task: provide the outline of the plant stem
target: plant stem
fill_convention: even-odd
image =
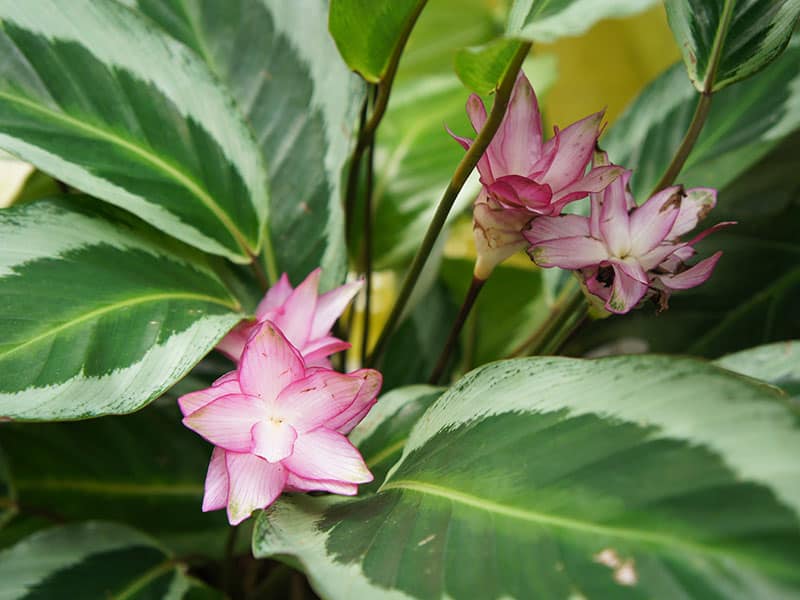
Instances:
[[[259,256],[253,256],[250,266],[263,292],[266,292],[270,286],[270,280],[264,269],[264,266],[261,262]]]
[[[732,19],[734,0],[725,0],[720,20],[715,35],[709,59],[708,67],[698,103],[688,129],[670,164],[653,191],[651,195],[663,189],[672,184],[679,174],[696,142],[708,116],[717,73],[719,66],[725,38]]]
[[[678,176],[697,140],[705,122],[709,111],[712,96],[710,92],[702,92],[699,98],[697,106],[688,129],[669,165],[667,169],[653,190],[651,196],[657,192],[671,185]]]
[[[365,151],[374,144],[375,133],[385,113],[393,84],[401,56],[413,28],[428,0],[419,0],[399,36],[398,41],[390,57],[388,65],[377,86],[377,91],[370,117],[366,120],[366,110],[367,102],[366,97],[363,107],[357,142],[353,152],[346,186],[345,209],[345,231],[347,240],[351,240],[352,225],[361,159]]]
[[[429,384],[436,385],[447,367],[452,351],[455,346],[462,328],[477,298],[479,293],[486,281],[473,276],[470,286],[454,323],[451,329],[444,347],[440,355],[429,379]]]
[[[516,52],[497,90],[493,106],[483,127],[458,165],[441,199],[421,245],[416,254],[406,276],[396,301],[372,353],[367,361],[368,366],[374,366],[380,359],[385,350],[390,336],[397,325],[418,279],[457,196],[473,169],[493,138],[503,119],[519,68],[530,50],[531,43],[523,43]]]
[[[532,354],[539,354],[546,348],[552,337],[569,318],[573,312],[579,311],[581,307],[585,308],[585,301],[580,286],[573,282],[571,286],[563,292],[553,305],[546,319],[531,335],[510,352],[507,358],[517,357]]]
[[[374,150],[375,146],[374,141],[368,146],[366,170],[366,183],[364,217],[363,269],[365,280],[364,290],[365,294],[364,313],[364,320],[362,334],[361,357],[361,364],[365,363],[368,351],[370,327],[372,283],[373,225],[373,200],[374,178]]]
[[[222,589],[230,593],[231,589],[232,578],[234,567],[236,542],[238,537],[239,527],[235,526],[230,528],[225,546],[225,555],[222,567]]]

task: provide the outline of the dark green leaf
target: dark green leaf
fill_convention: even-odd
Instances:
[[[402,38],[425,4],[425,0],[392,0],[392,2],[376,2],[372,0],[331,0],[329,23],[331,33],[342,56],[351,69],[357,72],[367,81],[375,83],[383,78],[391,58]]]
[[[174,559],[145,535],[118,524],[92,522],[49,529],[30,536],[0,554],[0,592],[4,600],[58,600],[114,598],[119,600],[182,599],[191,588],[200,585],[185,576],[186,567]]]
[[[198,248],[244,263],[261,247],[267,210],[266,171],[252,136],[238,116],[229,96],[222,91],[207,68],[192,53],[151,27],[137,15],[113,0],[74,0],[67,8],[56,0],[32,0],[23,4],[13,0],[0,1],[0,145],[68,184],[128,210],[162,230]]]
[[[510,40],[499,39],[487,45],[462,49],[455,56],[455,70],[462,82],[469,88],[479,94],[487,94],[495,90],[500,83],[507,70],[512,59],[521,46],[521,42]]]
[[[201,513],[204,480],[211,451],[207,443],[181,425],[181,417],[174,400],[163,404],[159,402],[133,415],[66,423],[4,424],[0,427],[0,445],[7,458],[10,481],[16,491],[17,511],[21,519],[44,517],[59,522],[94,520],[112,520],[132,526],[156,537],[176,552],[217,556],[222,554],[229,527],[223,512]]]
[[[259,517],[253,539],[256,556],[289,555],[301,561],[318,593],[327,598],[396,598],[399,591],[413,598],[565,598],[576,595],[591,598],[785,598],[797,596],[800,584],[793,554],[800,543],[800,511],[798,418],[774,389],[700,361],[654,356],[583,361],[560,358],[527,359],[495,363],[472,372],[435,402],[413,429],[400,459],[376,494],[350,500],[302,497],[281,500]]]
[[[715,363],[725,368],[748,376],[766,381],[780,387],[796,401],[800,403],[800,341],[785,341],[748,349],[721,357]]]
[[[708,120],[677,181],[688,186],[722,187],[730,183],[800,126],[800,37],[791,44],[783,57],[764,72],[744,83],[714,95]],[[638,201],[643,202],[667,167],[689,125],[697,100],[697,94],[685,79],[680,65],[675,65],[647,87],[600,141],[614,162],[634,170],[631,184]]]
[[[132,412],[152,400],[179,379],[241,318],[239,306],[205,257],[153,231],[142,223],[126,218],[118,211],[78,197],[21,205],[0,212],[0,235],[5,249],[0,259],[0,354],[0,417],[27,420],[60,420]]]
[[[685,65],[692,83],[698,90],[715,91],[750,76],[777,58],[787,45],[800,15],[800,3],[795,0],[666,0],[665,4],[670,25],[683,55]]]
[[[139,9],[177,39],[194,49],[231,92],[255,135],[269,169],[270,211],[269,224],[277,268],[288,273],[293,281],[299,281],[318,265],[323,267],[322,287],[326,289],[342,282],[346,265],[342,209],[342,170],[350,152],[352,132],[364,94],[364,84],[349,71],[339,55],[327,30],[327,6],[324,0],[178,0],[138,0]]]
[[[514,0],[510,11],[506,33],[510,37],[527,39],[539,42],[551,42],[561,37],[578,35],[587,31],[600,20],[612,17],[624,17],[643,11],[656,2],[651,0]]]

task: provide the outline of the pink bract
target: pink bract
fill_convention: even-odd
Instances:
[[[476,275],[485,280],[495,266],[526,245],[520,231],[535,217],[559,215],[567,203],[583,198],[590,193],[602,191],[623,172],[615,165],[598,166],[587,170],[597,140],[602,130],[603,111],[589,116],[561,130],[556,127],[554,137],[545,142],[542,135],[542,123],[535,92],[525,75],[520,72],[511,95],[506,113],[497,132],[477,165],[483,189],[475,204],[474,227],[478,256]],[[481,130],[487,118],[487,112],[481,98],[474,94],[467,101],[467,113],[476,132]],[[474,141],[450,133],[467,150]]]
[[[380,373],[371,369],[363,369],[347,374],[307,365],[298,351],[272,322],[266,321],[258,325],[244,349],[237,370],[223,376],[209,388],[182,396],[179,400],[185,425],[215,445],[207,474],[203,504],[203,511],[227,508],[229,522],[235,525],[249,517],[254,510],[267,507],[284,491],[326,491],[339,494],[355,495],[358,484],[372,481],[372,476],[358,451],[345,436],[367,413],[376,401],[382,382]]]
[[[601,194],[592,194],[590,217],[566,215],[536,219],[523,234],[530,244],[529,255],[541,267],[558,267],[579,271],[588,291],[604,301],[606,310],[618,314],[630,312],[645,296],[657,296],[661,309],[666,308],[669,297],[674,290],[687,289],[701,284],[709,278],[723,252],[718,252],[692,266],[686,262],[696,254],[693,245],[719,228],[734,224],[730,222],[720,223],[685,242],[679,238],[695,228],[699,221],[716,205],[716,191],[708,188],[685,189],[677,185],[659,191],[638,208],[626,187],[631,172],[627,171]]]
[[[327,356],[349,348],[351,344],[330,335],[333,325],[362,286],[362,281],[348,283],[319,296],[318,289],[321,269],[315,269],[296,289],[292,287],[285,272],[279,281],[269,289],[257,308],[256,319],[239,323],[216,347],[233,360],[238,361],[250,335],[261,322],[272,321],[301,353],[308,366],[331,367]]]

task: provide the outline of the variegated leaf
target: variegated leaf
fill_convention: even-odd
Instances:
[[[145,535],[117,524],[98,522],[58,527],[39,532],[0,552],[0,597],[4,600],[33,600],[38,597],[53,600],[108,598],[132,600],[160,599],[173,600],[188,598],[202,590],[205,598],[222,598],[222,594],[215,592],[186,574],[187,566],[176,560]]]
[[[192,245],[238,262],[247,262],[261,247],[267,211],[266,172],[260,152],[230,98],[220,87],[207,67],[193,53],[150,25],[143,18],[114,0],[75,0],[65,4],[56,0],[0,1],[0,146],[73,186],[130,211],[151,224]]]
[[[359,108],[364,97],[364,85],[358,77],[350,72],[340,56],[327,30],[328,4],[323,0],[225,0],[135,0],[138,8],[171,35],[193,49],[231,92],[256,137],[269,170],[270,212],[269,229],[278,270],[288,272],[293,281],[299,281],[318,265],[323,267],[322,287],[327,289],[342,282],[346,266],[342,208],[342,171],[349,154]]]
[[[60,420],[132,412],[162,393],[185,374],[241,317],[239,305],[205,257],[113,209],[79,197],[27,204],[0,211],[0,239],[4,240],[0,263],[0,401],[0,417],[27,420]]]
[[[257,556],[292,556],[303,565],[318,593],[326,598],[622,598],[780,598],[797,596],[800,582],[793,556],[800,541],[800,467],[795,459],[800,447],[797,415],[774,389],[697,360],[652,356],[586,360],[542,358],[497,362],[471,372],[435,402],[412,430],[401,457],[377,493],[354,499],[296,497],[282,500],[259,517],[253,539]]]

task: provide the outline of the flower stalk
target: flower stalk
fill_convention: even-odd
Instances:
[[[441,199],[421,245],[414,258],[395,303],[373,351],[366,362],[370,365],[377,364],[386,348],[389,338],[397,325],[426,262],[443,227],[458,194],[490,143],[502,121],[520,68],[531,47],[531,43],[523,43],[517,50],[497,90],[493,106],[480,132],[458,165]]]

